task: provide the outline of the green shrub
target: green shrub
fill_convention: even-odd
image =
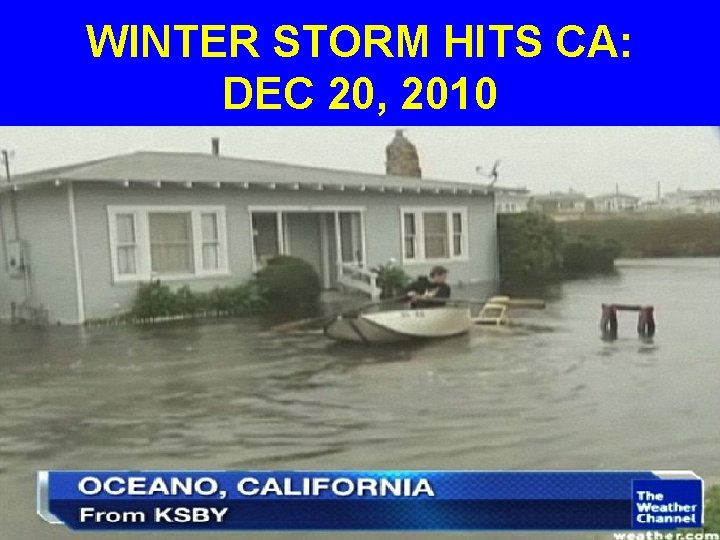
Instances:
[[[178,313],[177,297],[168,286],[164,285],[158,280],[140,284],[131,310],[132,315],[137,318],[142,319],[154,318],[171,316]]]
[[[706,491],[705,496],[705,524],[703,530],[706,533],[720,533],[720,485],[715,485]]]
[[[500,271],[502,282],[519,283],[534,281],[549,281],[563,277],[578,276],[600,273],[608,273],[614,271],[614,262],[621,252],[620,243],[608,238],[599,238],[593,235],[577,235],[567,234],[565,230],[548,216],[534,212],[498,216],[498,235]]]
[[[704,524],[702,528],[692,529],[682,529],[677,531],[680,535],[684,535],[688,538],[694,538],[693,534],[702,532],[706,534],[711,533],[720,534],[720,485],[715,485],[707,489],[704,495]]]
[[[317,309],[321,291],[320,278],[312,265],[301,259],[287,256],[280,256],[270,259],[265,267],[256,274],[256,283],[270,310],[296,313],[309,311]]]
[[[175,305],[177,310],[180,314],[193,315],[204,309],[201,305],[202,300],[201,296],[193,292],[188,286],[184,286],[175,291]]]
[[[403,293],[404,290],[411,281],[411,277],[407,274],[401,266],[392,261],[384,265],[379,265],[371,270],[377,274],[377,284],[381,291],[381,298],[385,299],[395,297]]]
[[[233,306],[232,289],[228,287],[217,287],[210,291],[207,296],[207,306],[209,310],[214,312],[218,315],[231,313],[233,310]]]
[[[199,315],[210,314],[218,316],[226,315],[243,315],[262,311],[266,307],[267,302],[258,286],[253,280],[234,287],[217,287],[208,292],[194,292],[187,286],[181,287],[175,291],[158,281],[140,284],[128,318],[138,320],[154,319],[177,316],[192,317]]]
[[[592,220],[588,219],[563,222],[560,227],[572,237],[592,236],[602,240],[614,240],[620,245],[623,257],[675,257],[720,256],[720,215],[716,214],[656,217],[624,216]]]
[[[614,271],[614,262],[620,251],[620,247],[617,242],[607,240],[603,242],[591,237],[583,237],[579,239],[567,242],[563,245],[562,252],[562,264],[563,272],[567,274],[577,274],[608,273]]]
[[[556,276],[561,271],[562,249],[562,234],[556,223],[551,218],[536,212],[528,212],[517,214],[502,214],[498,216],[498,232],[499,258],[501,279],[506,282],[511,281],[521,281],[529,279],[548,279]]]
[[[229,297],[230,313],[237,315],[259,312],[267,308],[268,302],[258,284],[254,281],[248,281],[238,286],[230,288],[226,291]]]

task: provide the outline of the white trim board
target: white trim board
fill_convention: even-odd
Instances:
[[[85,323],[85,304],[82,269],[79,251],[79,245],[77,221],[75,203],[74,187],[72,182],[68,182],[67,186],[68,206],[70,221],[72,239],[73,257],[75,278],[76,296],[78,320],[79,325]]]

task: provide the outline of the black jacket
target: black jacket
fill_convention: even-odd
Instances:
[[[450,286],[445,283],[439,284],[432,283],[427,277],[420,277],[406,288],[406,292],[414,292],[418,295],[427,295],[437,299],[450,298],[451,292]],[[411,307],[416,308],[425,308],[440,307],[444,305],[444,302],[423,301],[421,298],[416,301],[412,302]]]

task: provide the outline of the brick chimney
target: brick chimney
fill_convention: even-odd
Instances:
[[[404,130],[398,128],[391,143],[386,146],[386,174],[391,175],[415,177],[420,178],[421,172],[417,150],[415,146],[404,136]]]

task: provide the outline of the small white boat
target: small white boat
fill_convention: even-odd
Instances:
[[[450,306],[424,309],[407,309],[383,311],[338,316],[324,327],[325,335],[333,340],[366,343],[383,343],[417,339],[433,339],[450,337],[468,332],[473,323],[470,308],[466,306]]]

